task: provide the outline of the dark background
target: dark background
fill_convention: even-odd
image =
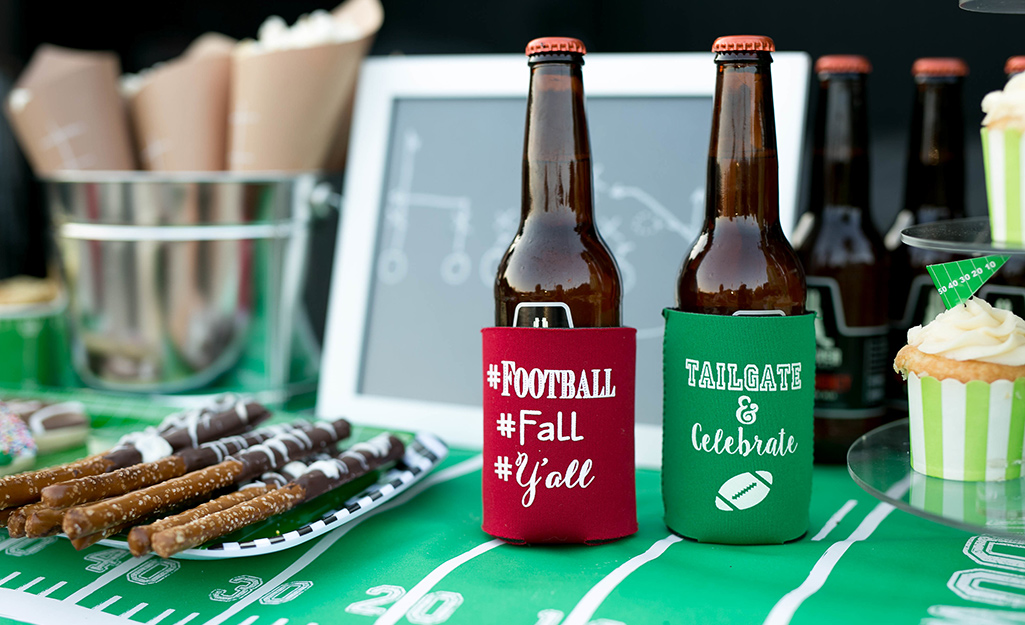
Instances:
[[[521,53],[527,41],[537,36],[558,34],[582,38],[591,52],[708,51],[713,40],[723,34],[766,34],[773,37],[779,50],[807,50],[813,57],[833,53],[867,54],[875,67],[869,83],[873,162],[873,216],[880,229],[888,228],[903,198],[903,170],[913,89],[909,67],[920,56],[960,56],[970,67],[965,93],[968,214],[985,213],[985,195],[978,129],[982,116],[979,105],[984,94],[1004,85],[1003,65],[1008,56],[1025,53],[1022,31],[1025,16],[974,13],[960,10],[956,0],[860,0],[843,2],[742,0],[699,1],[527,0],[493,2],[486,0],[384,0],[385,20],[371,54],[442,54]],[[76,48],[113,50],[120,55],[124,70],[134,72],[179,55],[194,38],[207,31],[218,31],[237,38],[253,37],[266,16],[278,14],[291,24],[302,14],[334,4],[315,0],[226,2],[189,0],[121,3],[57,3],[22,0],[0,0],[0,70],[4,92],[39,44],[46,42]],[[40,234],[46,221],[40,217],[39,199],[4,122],[0,120],[0,278],[17,273],[41,274],[45,267]],[[332,235],[329,228],[319,228],[314,263],[329,263]]]

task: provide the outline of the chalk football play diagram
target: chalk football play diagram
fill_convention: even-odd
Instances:
[[[446,250],[436,270],[443,284],[454,288],[472,282],[471,278],[475,273],[479,281],[478,288],[485,292],[492,288],[499,263],[518,228],[520,207],[506,199],[493,200],[487,207],[467,195],[417,192],[416,187],[417,158],[425,148],[421,134],[411,127],[400,136],[397,168],[392,186],[385,191],[382,232],[375,266],[377,279],[384,285],[396,285],[408,278],[410,263],[420,262],[407,250],[409,237],[423,231],[417,226],[428,220],[440,219],[447,222],[448,241],[438,244]],[[606,172],[602,163],[595,163],[593,170],[599,230],[616,259],[621,273],[624,293],[629,295],[638,285],[638,274],[631,257],[639,248],[650,247],[649,239],[668,235],[674,241],[670,246],[681,254],[699,233],[704,213],[704,188],[697,188],[681,200],[676,212],[647,190],[619,181],[605,180]],[[480,224],[489,220],[493,235],[487,248],[475,260],[467,249],[470,236],[488,238]],[[662,327],[639,328],[638,338],[661,337]],[[688,213],[688,217],[679,217],[680,210]]]

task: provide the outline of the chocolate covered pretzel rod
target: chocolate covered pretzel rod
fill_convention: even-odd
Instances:
[[[150,538],[152,551],[165,558],[274,515],[283,512],[362,476],[373,470],[401,458],[404,452],[404,444],[391,434],[382,434],[366,442],[358,444],[331,459],[312,463],[307,470],[293,482],[267,493],[224,510],[203,516],[191,522],[152,534]]]
[[[221,511],[264,494],[282,486],[298,477],[308,469],[308,462],[327,460],[333,457],[328,454],[315,454],[301,461],[294,461],[282,467],[281,472],[268,472],[261,475],[260,481],[252,482],[243,486],[237,491],[212,500],[178,514],[166,517],[148,525],[139,525],[132,528],[127,541],[131,552],[137,557],[151,552],[151,537],[157,533],[176,526],[183,525],[209,514]]]
[[[255,482],[234,492],[212,500],[178,514],[167,517],[147,525],[139,525],[132,528],[129,533],[128,540],[129,549],[133,555],[138,556],[151,552],[151,539],[153,535],[176,526],[183,525],[207,515],[224,510],[276,489],[284,485],[288,480],[279,474],[269,474],[277,476],[277,479],[265,479],[260,482]]]
[[[260,404],[255,402],[237,401],[229,405],[222,405],[218,411],[208,409],[195,418],[188,414],[179,414],[177,421],[170,422],[172,429],[163,435],[174,451],[197,447],[201,444],[246,431],[270,417],[270,411]]]
[[[26,536],[31,538],[47,536],[57,533],[61,530],[61,525],[65,513],[65,509],[57,509],[43,506],[35,510],[26,517],[24,531]]]
[[[133,523],[130,522],[108,528],[98,532],[76,538],[72,538],[70,542],[75,549],[80,551],[104,539],[129,529]],[[170,509],[174,511],[193,506],[197,504],[199,500],[189,500]]]
[[[137,519],[145,515],[174,506],[187,499],[199,496],[229,485],[249,480],[267,471],[281,467],[295,459],[327,447],[348,436],[351,428],[347,421],[340,419],[332,422],[318,422],[269,439],[215,465],[136,491],[93,504],[68,509],[61,526],[69,537],[77,538]]]
[[[43,507],[39,502],[19,507],[13,510],[7,521],[7,530],[11,538],[21,538],[26,536],[25,527],[28,517],[37,510]]]
[[[126,493],[177,477],[193,471],[219,463],[231,455],[272,438],[305,427],[309,422],[296,422],[287,424],[267,426],[243,435],[230,436],[177,452],[172,455],[153,462],[143,463],[102,474],[67,481],[49,486],[42,490],[41,500],[52,508],[68,507]]]
[[[234,506],[222,511],[207,515],[190,523],[159,532],[152,536],[151,541],[153,551],[165,558],[274,515],[288,510],[305,501],[305,493],[299,484],[291,483],[246,502]]]
[[[70,540],[71,544],[76,550],[80,551],[99,542],[99,541],[114,535],[128,528],[131,525],[126,523],[125,525],[111,527],[99,532],[76,538]]]
[[[164,418],[156,427],[123,436],[115,447],[105,454],[92,456],[74,462],[45,469],[0,478],[0,509],[25,505],[39,500],[42,489],[53,484],[90,475],[95,475],[146,461],[153,461],[170,454],[194,441],[198,444],[239,432],[269,417],[269,411],[259,404],[236,402],[227,409],[214,412],[210,409],[195,410],[176,413]]]
[[[116,446],[103,456],[111,462],[108,471],[135,465],[139,463],[156,461],[182,449],[193,447],[227,436],[238,434],[269,417],[269,411],[260,404],[253,402],[245,403],[240,401],[230,405],[218,404],[217,408],[206,408],[176,413],[165,418],[157,428],[148,428],[143,431],[124,436]]]
[[[306,471],[294,481],[305,489],[307,500],[312,499],[364,475],[380,467],[398,460],[404,455],[405,447],[401,440],[388,433],[383,433],[364,442],[355,444],[336,456],[328,459],[312,463]]]
[[[20,506],[37,501],[42,488],[55,483],[88,475],[104,472],[109,464],[101,455],[93,455],[77,461],[53,467],[7,476],[0,478],[0,509]]]

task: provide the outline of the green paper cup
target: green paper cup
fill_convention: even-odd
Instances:
[[[965,383],[952,379],[939,380],[930,376],[919,377],[911,371],[908,378],[911,465],[914,470],[929,476],[958,481],[995,481],[1017,479],[1022,476],[1022,461],[1025,444],[1025,377],[1014,381],[1001,380],[991,383],[976,380]]]
[[[1019,244],[1025,242],[1025,196],[1022,191],[1023,169],[1025,161],[1022,157],[1022,132],[1014,129],[992,130],[985,127],[981,130],[992,241],[999,243]]]
[[[0,306],[0,355],[0,384],[10,387],[30,388],[40,386],[57,386],[63,382],[68,368],[68,361],[64,314],[66,299],[62,297],[52,302],[43,304]]]

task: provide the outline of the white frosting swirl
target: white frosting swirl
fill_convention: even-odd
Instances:
[[[924,327],[918,326],[908,329],[908,344],[923,352],[961,361],[972,360],[1003,365],[1018,366],[1025,365],[1025,321],[1009,311],[994,308],[984,300],[972,298],[966,302],[942,313],[933,321]]]
[[[986,114],[982,124],[987,127],[994,129],[1014,128],[1020,130],[1025,130],[1025,74],[1017,74],[1008,81],[1003,90],[994,91],[986,95],[982,102],[982,109]]]

